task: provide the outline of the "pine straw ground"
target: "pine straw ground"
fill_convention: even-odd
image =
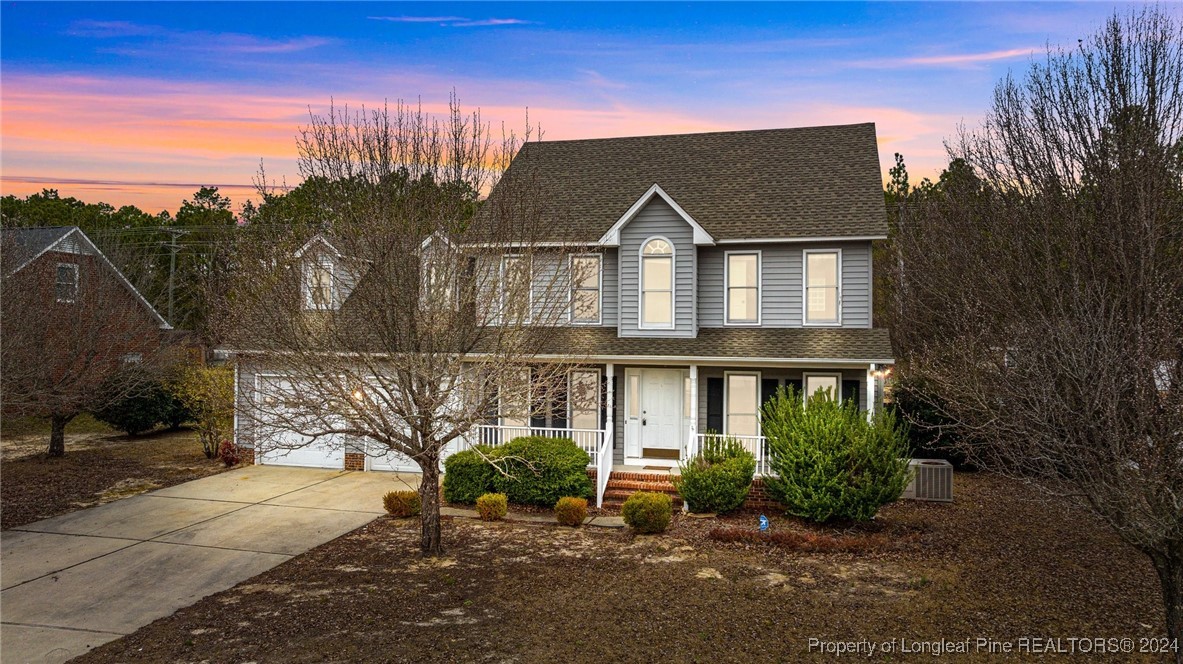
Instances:
[[[219,461],[206,459],[194,431],[186,430],[161,432],[132,437],[104,431],[100,426],[84,432],[67,431],[65,457],[51,458],[44,455],[49,433],[9,436],[5,436],[0,442],[4,460],[0,464],[0,527],[8,529],[60,514],[217,473],[226,469]]]
[[[832,655],[809,654],[808,639],[933,641],[939,639],[1046,637],[1156,637],[1162,633],[1163,614],[1152,569],[1142,556],[1116,541],[1099,523],[1062,505],[1033,502],[1027,488],[991,475],[959,475],[955,505],[902,502],[884,509],[874,528],[830,533],[843,543],[869,537],[864,553],[808,553],[762,543],[719,542],[707,534],[722,525],[755,529],[755,514],[708,520],[679,517],[665,536],[636,536],[617,530],[449,520],[444,523],[447,556],[434,560],[418,556],[415,520],[380,519],[225,592],[219,593],[83,656],[78,662],[637,662],[790,661],[832,659]],[[799,531],[803,537],[784,541],[826,540],[789,519],[773,518],[773,531]],[[1161,655],[1088,655],[1087,661],[1166,661]],[[872,661],[933,661],[932,654],[897,656]],[[981,661],[999,658],[978,653],[951,659]],[[1029,653],[1003,659],[1026,662],[1036,658]]]

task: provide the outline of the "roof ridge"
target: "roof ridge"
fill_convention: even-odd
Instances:
[[[541,139],[527,143],[528,145],[566,143],[564,144],[655,138],[673,138],[747,134],[793,132],[827,129],[839,129],[868,126],[872,127],[876,124],[872,120],[867,122],[824,125],[817,125],[802,127],[789,127],[728,130],[658,134],[648,134],[624,136],[589,138],[548,140]]]

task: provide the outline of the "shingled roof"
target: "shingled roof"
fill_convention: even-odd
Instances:
[[[506,176],[512,179],[516,170],[534,169],[556,214],[547,223],[552,240],[594,243],[656,183],[717,241],[837,237],[885,237],[886,221],[874,123],[850,125],[562,141],[533,142],[522,148]]]
[[[894,358],[888,330],[884,328],[700,328],[697,337],[617,337],[617,329],[609,327],[564,327],[550,330],[538,351],[542,355],[576,355],[594,358],[653,357],[676,358],[691,361],[697,358],[733,358],[737,360],[819,360],[830,361],[892,363]]]

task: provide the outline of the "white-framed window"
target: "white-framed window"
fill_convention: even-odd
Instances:
[[[836,400],[841,399],[841,374],[823,373],[804,373],[803,378],[804,397],[807,403],[809,399],[819,391],[828,392],[830,400]]]
[[[644,329],[674,329],[674,277],[675,253],[673,245],[667,238],[655,237],[646,241],[641,247],[640,266],[640,327]]]
[[[324,257],[307,263],[304,290],[304,308],[308,310],[328,310],[336,308],[337,302],[335,284],[335,265],[331,259]]]
[[[803,254],[804,270],[804,325],[839,325],[841,320],[840,310],[841,304],[840,292],[841,250],[805,250]]]
[[[640,375],[638,370],[630,369],[627,372],[627,405],[626,418],[634,420],[639,419],[640,415]]]
[[[602,256],[598,253],[569,256],[569,273],[571,277],[570,310],[569,315],[571,324],[580,324],[599,325],[602,320]]]
[[[533,308],[532,261],[528,256],[512,254],[502,256],[501,269],[501,321],[511,323],[530,323]]]
[[[426,309],[441,309],[446,308],[455,309],[460,305],[455,286],[455,276],[449,267],[441,263],[442,259],[438,256],[428,256],[424,258],[421,270],[422,277],[420,305]]]
[[[79,266],[74,263],[58,263],[56,267],[55,278],[55,301],[61,303],[74,303],[77,298],[79,286]]]
[[[531,383],[531,371],[527,366],[516,370],[507,372],[506,378],[499,387],[498,414],[501,426],[518,427],[528,427],[530,423]]]
[[[758,372],[725,372],[724,400],[725,404],[724,433],[729,435],[744,436],[752,436],[759,435],[760,379],[762,375]]]
[[[762,256],[760,251],[725,252],[725,325],[759,325],[761,321],[761,268]]]
[[[600,429],[601,399],[601,381],[599,369],[576,369],[569,372],[568,395],[568,420],[572,429]]]

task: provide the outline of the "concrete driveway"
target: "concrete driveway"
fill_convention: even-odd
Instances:
[[[22,526],[0,533],[0,655],[5,663],[62,662],[253,576],[365,524],[383,513],[381,497],[386,491],[417,488],[419,476],[260,466],[251,466]]]

